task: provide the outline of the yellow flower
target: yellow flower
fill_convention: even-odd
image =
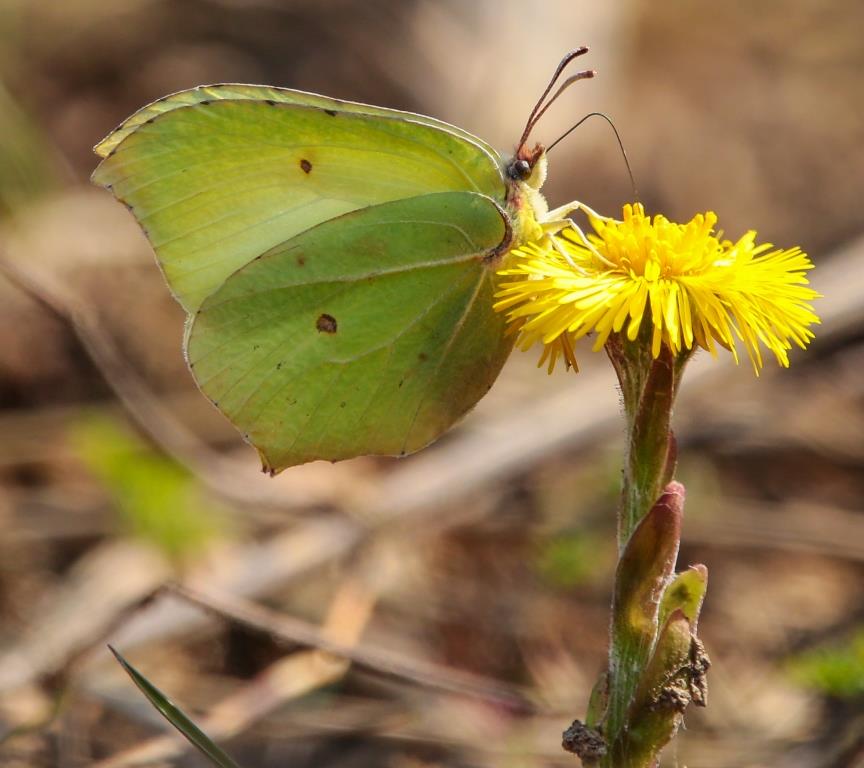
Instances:
[[[756,245],[752,230],[733,243],[714,230],[718,217],[712,212],[697,215],[687,224],[677,224],[660,215],[647,217],[641,204],[624,206],[623,221],[589,216],[594,231],[586,237],[576,228],[568,228],[556,236],[515,249],[499,273],[503,278],[494,308],[505,313],[512,329],[520,334],[516,344],[523,350],[540,341],[545,346],[539,365],[547,361],[550,374],[560,356],[575,368],[573,341],[591,332],[596,333],[595,351],[601,349],[611,334],[622,333],[633,342],[644,325],[650,326],[652,353],[656,359],[663,344],[677,354],[699,345],[716,356],[716,342],[731,351],[737,363],[736,339],[742,343],[757,373],[763,364],[759,342],[770,350],[784,368],[789,366],[788,352],[794,343],[803,348],[814,337],[808,326],[820,322],[808,302],[820,295],[807,286],[806,272],[814,265],[798,247],[779,251],[770,244]]]

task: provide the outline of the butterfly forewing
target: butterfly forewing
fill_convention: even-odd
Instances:
[[[187,310],[193,312],[230,275],[262,253],[321,222],[370,205],[441,191],[474,191],[504,203],[505,187],[499,164],[485,149],[458,135],[426,123],[275,101],[221,100],[178,107],[150,117],[128,134],[121,126],[121,138],[94,172],[94,181],[108,188],[132,210],[151,242],[173,292]]]
[[[282,103],[315,107],[326,110],[396,119],[426,125],[455,135],[474,144],[485,152],[496,163],[501,163],[498,153],[480,138],[452,124],[424,115],[355,102],[342,100],[302,91],[271,86],[227,83],[229,84],[205,85],[168,95],[141,108],[93,148],[98,155],[105,157],[124,139],[142,125],[160,115],[182,107],[218,100],[247,100],[263,102],[274,101]]]

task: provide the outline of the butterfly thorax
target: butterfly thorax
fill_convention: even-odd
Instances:
[[[547,170],[546,152],[539,144],[526,157],[521,157],[522,151],[507,164],[507,207],[512,219],[513,233],[513,247],[541,239],[546,235],[542,224],[546,220],[549,211],[547,203],[540,190],[546,178]]]

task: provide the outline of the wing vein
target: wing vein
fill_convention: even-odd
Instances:
[[[418,404],[407,430],[402,447],[402,452],[405,452],[410,436],[420,412],[428,397],[432,385],[457,337],[461,332],[463,326],[479,294],[486,276],[485,270],[480,275],[475,288],[462,314],[453,329],[443,350],[440,355],[433,371],[429,377],[426,389]]]

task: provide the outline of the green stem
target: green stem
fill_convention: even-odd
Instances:
[[[633,725],[634,703],[638,689],[644,688],[644,671],[652,658],[659,632],[662,597],[673,576],[679,547],[684,495],[683,485],[670,482],[662,495],[636,527],[621,555],[616,573],[610,639],[608,707],[606,711],[605,730],[610,745],[609,766],[621,767],[625,756],[630,761],[636,751],[629,742]],[[637,762],[627,762],[635,766],[640,766]]]
[[[660,354],[639,377],[641,386],[639,391],[624,395],[624,403],[627,420],[627,447],[624,466],[622,495],[618,529],[619,551],[623,550],[639,522],[648,512],[658,498],[662,489],[674,476],[675,455],[671,424],[672,407],[677,386],[675,359],[665,345]]]
[[[658,620],[659,596],[673,574],[679,539],[681,505],[677,504],[672,515],[658,499],[674,474],[676,451],[671,429],[671,412],[683,365],[664,344],[655,360],[643,338],[631,343],[619,339],[607,345],[607,351],[619,377],[626,419],[627,442],[618,525],[619,560],[612,611],[606,713],[600,725],[608,747],[607,753],[598,764],[604,768],[647,768],[654,765],[653,751],[630,744],[630,710],[659,634]]]

